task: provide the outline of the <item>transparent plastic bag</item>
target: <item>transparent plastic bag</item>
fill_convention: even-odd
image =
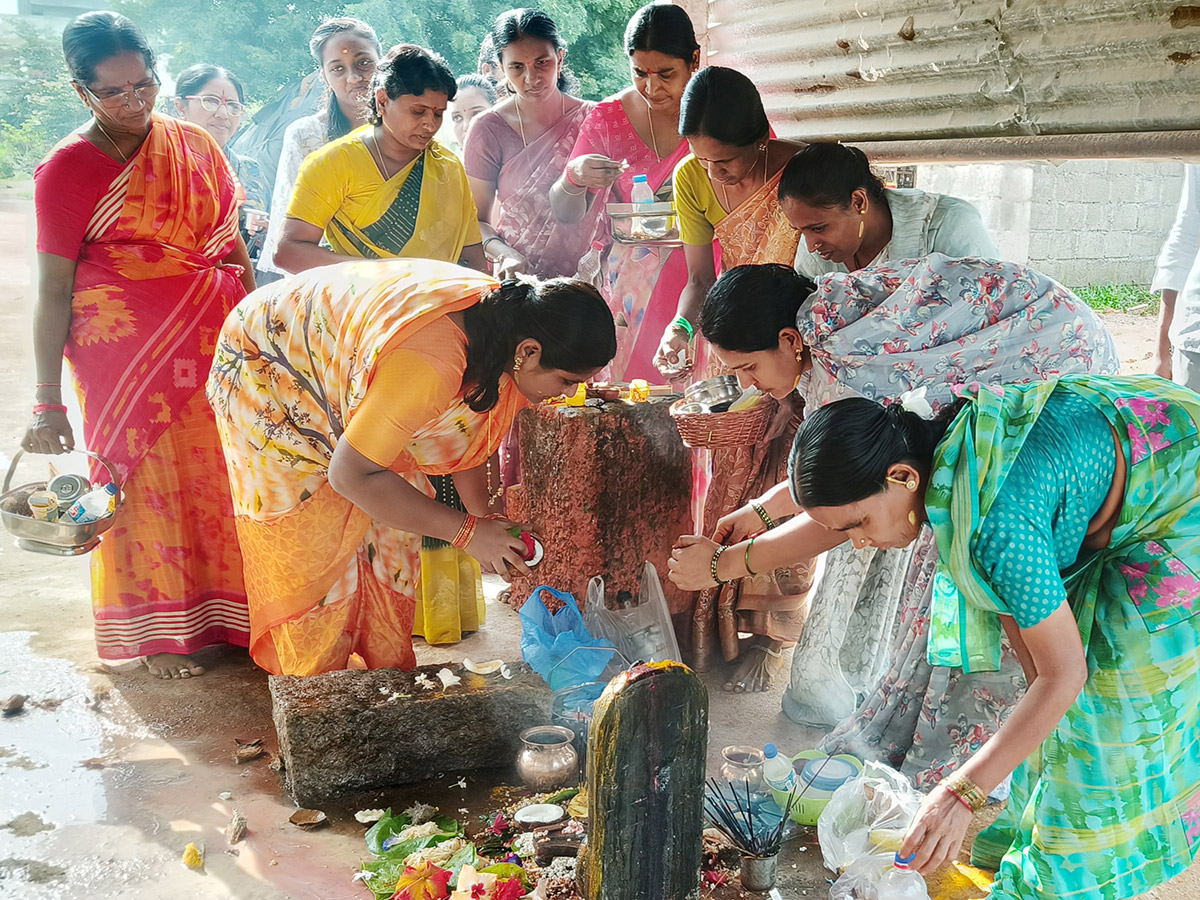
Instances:
[[[671,660],[682,661],[680,651],[659,577],[655,567],[648,561],[643,567],[638,605],[609,610],[605,605],[605,589],[603,579],[594,576],[589,583],[583,621],[591,634],[611,641],[629,660],[645,662]]]
[[[896,851],[920,805],[922,798],[906,777],[895,770],[876,762],[867,762],[862,773],[836,790],[818,819],[818,838],[825,865],[839,874],[866,857],[877,857],[880,870],[885,870],[893,864]],[[863,863],[859,870],[867,868],[869,864]]]

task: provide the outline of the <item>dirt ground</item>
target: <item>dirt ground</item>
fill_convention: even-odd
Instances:
[[[233,758],[235,739],[263,738],[272,752],[276,747],[265,677],[241,651],[216,649],[202,655],[209,672],[201,678],[167,684],[152,680],[136,665],[114,672],[100,665],[93,649],[87,559],[60,559],[23,552],[5,535],[0,538],[0,700],[16,692],[30,697],[24,713],[0,719],[0,898],[74,900],[118,898],[212,900],[350,900],[371,895],[351,879],[365,850],[354,810],[370,806],[402,808],[421,798],[475,826],[489,809],[491,788],[507,775],[467,776],[467,788],[458,787],[458,773],[437,773],[430,784],[378,793],[329,809],[330,826],[306,833],[286,821],[294,808],[265,759],[238,765]],[[32,207],[27,189],[0,189],[0,442],[0,468],[6,469],[25,425],[31,393],[30,315],[33,301]],[[710,768],[715,772],[722,745],[772,742],[796,750],[815,745],[820,735],[790,723],[779,711],[779,690],[755,696],[725,694],[719,688],[724,672],[711,674]],[[519,656],[519,624],[515,613],[492,601],[485,630],[450,648],[418,647],[419,663]],[[778,898],[827,897],[827,877],[811,832],[790,843],[782,862]],[[1120,315],[1110,320],[1130,372],[1147,369],[1155,325],[1151,319]],[[1196,870],[1150,896],[1167,900],[1200,897],[1200,877]],[[247,816],[250,833],[233,853],[221,833],[235,808]],[[206,846],[206,865],[201,873],[184,868],[180,856],[189,841]],[[939,900],[965,900],[985,893],[961,880],[937,893]],[[39,462],[23,460],[22,471],[33,479]]]

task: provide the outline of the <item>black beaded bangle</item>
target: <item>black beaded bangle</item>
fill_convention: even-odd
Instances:
[[[720,578],[718,574],[718,562],[721,556],[728,548],[727,546],[719,546],[714,553],[711,562],[710,568],[712,577],[718,586],[730,583]]]
[[[756,500],[750,502],[750,506],[758,515],[768,530],[774,529],[777,525],[776,521],[769,515],[761,503]]]

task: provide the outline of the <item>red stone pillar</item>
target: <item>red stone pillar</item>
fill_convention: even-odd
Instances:
[[[537,585],[544,584],[573,593],[583,608],[588,581],[597,574],[605,579],[608,606],[624,591],[637,599],[643,563],[651,560],[663,580],[664,593],[673,614],[690,609],[692,594],[679,591],[666,579],[667,561],[675,538],[692,530],[690,507],[692,452],[683,446],[665,401],[635,404],[619,401],[596,407],[538,407],[520,412],[521,483],[508,490],[508,514],[513,520],[529,524],[545,546],[545,557],[532,578],[515,579],[510,602],[518,608]]]

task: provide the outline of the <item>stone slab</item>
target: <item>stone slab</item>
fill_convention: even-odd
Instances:
[[[311,807],[345,794],[429,780],[441,773],[455,776],[473,770],[512,767],[520,747],[519,734],[524,728],[551,722],[552,693],[542,679],[524,663],[510,663],[511,681],[498,674],[479,676],[466,672],[461,665],[448,666],[463,682],[444,689],[436,674],[442,666],[424,666],[407,673],[397,669],[347,670],[306,677],[273,676],[269,678],[274,720],[290,792],[298,805]],[[437,685],[433,690],[423,688],[415,682],[422,672]]]

